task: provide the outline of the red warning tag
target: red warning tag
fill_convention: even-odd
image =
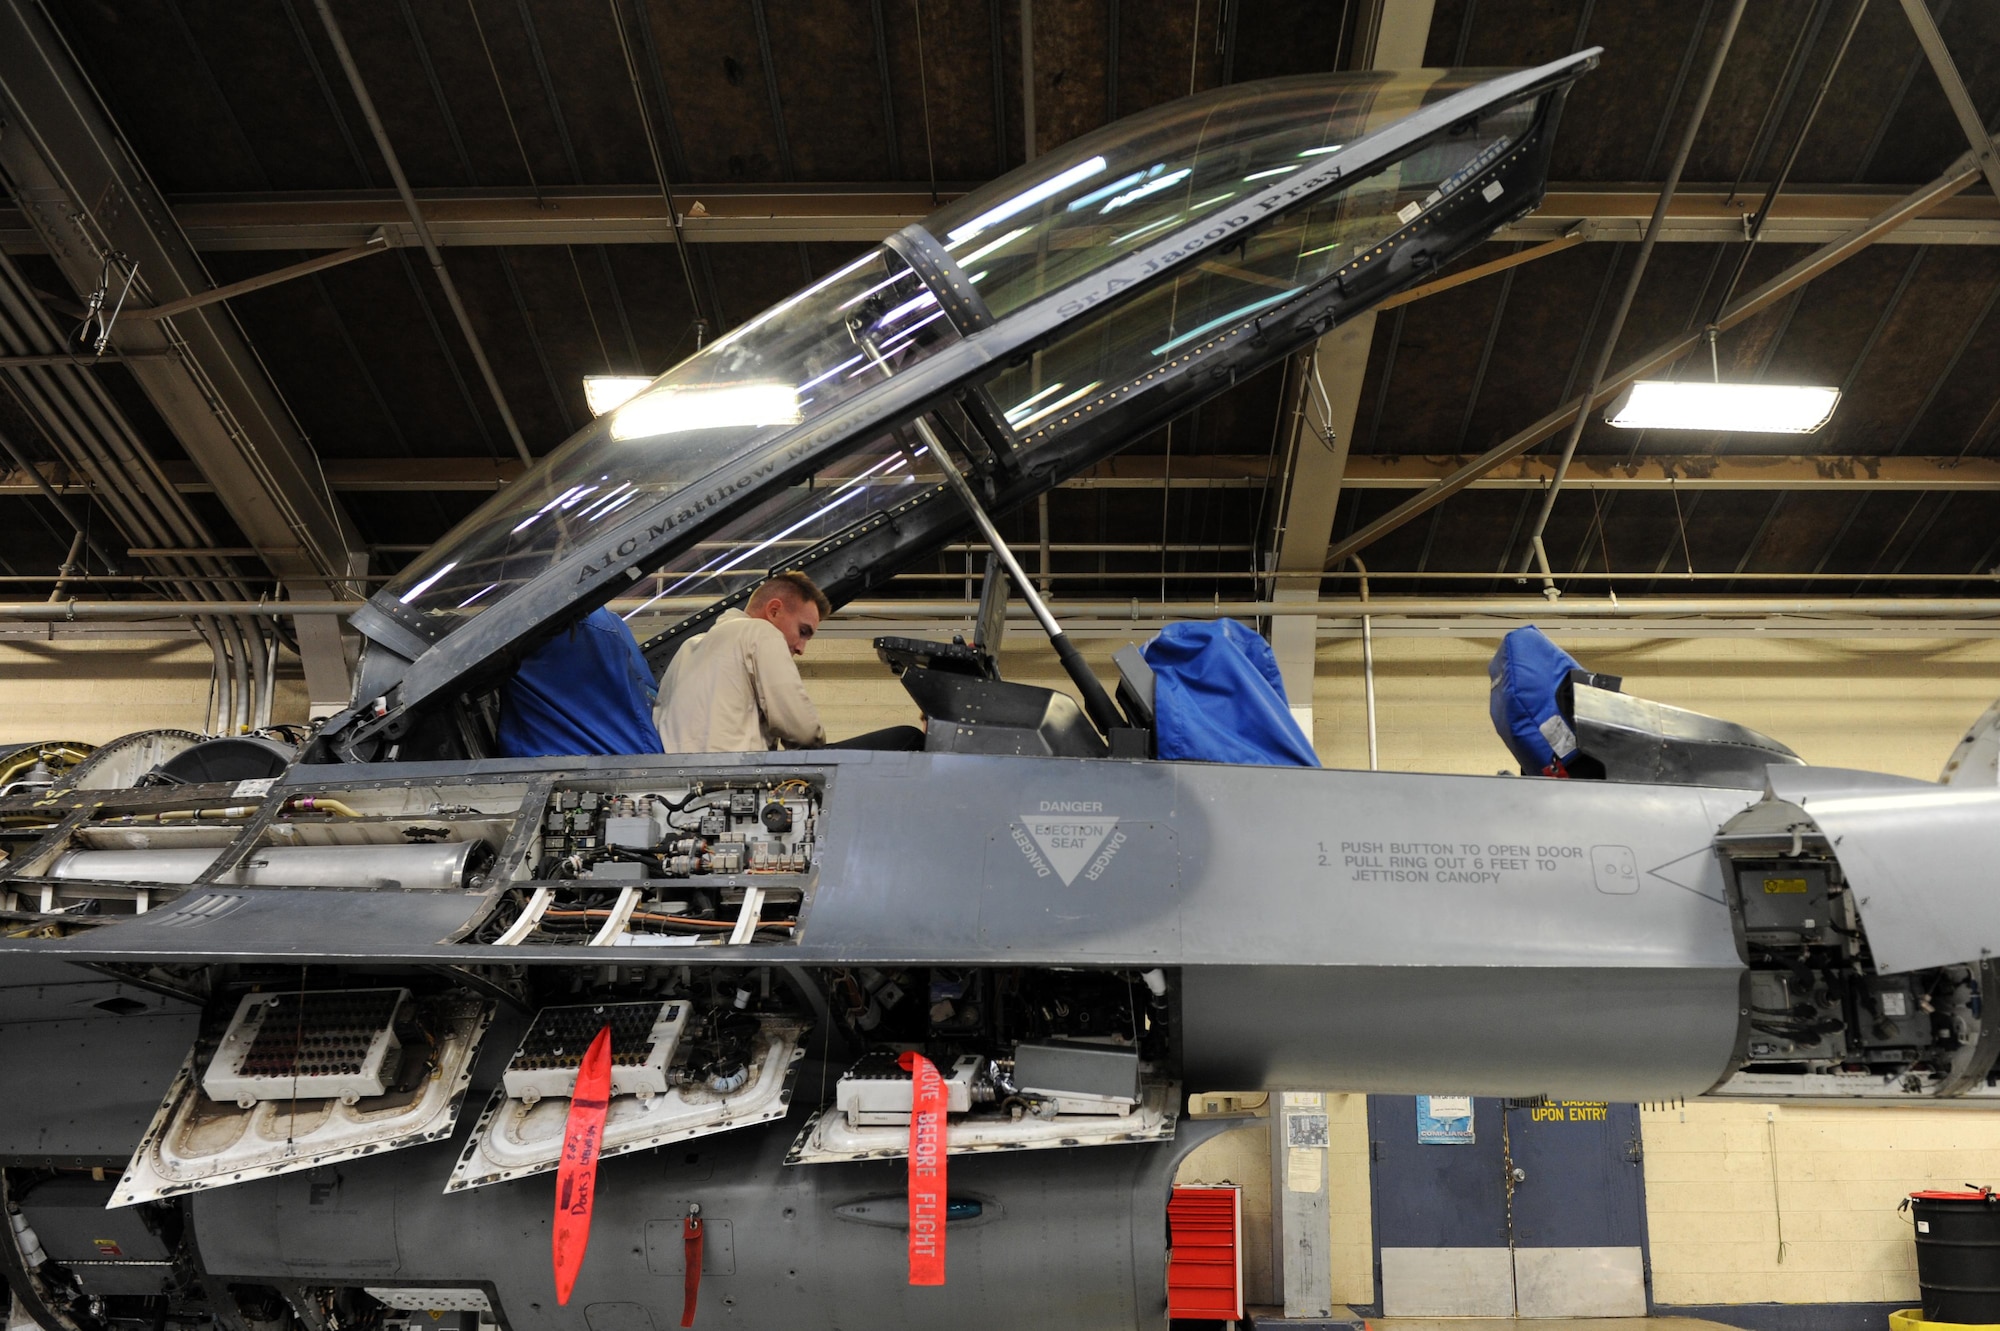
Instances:
[[[684,1304],[680,1327],[689,1328],[694,1325],[703,1260],[704,1236],[704,1223],[700,1216],[698,1204],[692,1204],[688,1215],[684,1220],[683,1234],[684,1254]]]
[[[941,1286],[945,1283],[946,1239],[946,1087],[940,1074],[929,1060],[913,1051],[900,1054],[899,1065],[913,1075],[913,1093],[908,1164],[909,1284]]]
[[[566,1123],[564,1142],[557,1175],[553,1235],[553,1268],[559,1304],[567,1304],[584,1259],[594,1202],[595,1179],[609,1099],[611,1066],[610,1028],[607,1024],[594,1038],[581,1064]]]

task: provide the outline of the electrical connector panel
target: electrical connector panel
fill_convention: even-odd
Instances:
[[[246,995],[241,1001],[201,1082],[209,1098],[246,1107],[262,1102],[326,1097],[349,1105],[364,1097],[381,1095],[394,1072],[401,1047],[393,1026],[410,995],[407,989],[381,989]]]
[[[645,879],[684,879],[808,873],[813,866],[821,795],[814,783],[798,778],[723,783],[632,794],[566,788],[553,791],[543,821],[540,860],[534,877],[605,876],[609,864],[638,864]]]
[[[504,1072],[503,1083],[507,1096],[532,1104],[545,1097],[571,1097],[583,1057],[600,1029],[608,1025],[612,1032],[611,1094],[649,1097],[668,1090],[668,1070],[688,1018],[689,1004],[679,1001],[594,1004],[542,1008]]]
[[[486,916],[468,929],[464,942],[512,947],[744,946],[797,940],[816,874],[828,774],[781,774],[696,780],[664,776],[637,783],[570,784],[554,788],[532,822],[528,851],[513,872],[514,882]]]

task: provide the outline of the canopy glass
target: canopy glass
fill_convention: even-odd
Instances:
[[[621,521],[681,496],[711,474],[960,339],[960,333],[915,272],[890,250],[879,246],[709,345],[618,409],[588,426],[460,524],[375,596],[376,609],[434,642]],[[927,220],[925,228],[996,317],[1099,271],[1161,235],[1207,216],[1425,105],[1491,77],[1481,70],[1307,76],[1232,86],[1119,121],[974,192]],[[1247,246],[1158,288],[1002,375],[993,387],[1014,429],[1030,435],[1047,432],[1090,397],[1130,379],[1209,329],[1253,313],[1317,279],[1398,226],[1396,214],[1509,133],[1501,117],[1488,117],[1474,135],[1452,137],[1254,233]],[[886,470],[865,482],[843,461],[819,479],[762,499],[728,524],[731,555],[712,537],[668,568],[716,584],[717,567],[773,563],[809,529],[778,535],[814,506],[813,532],[870,511],[923,470],[911,463],[896,484],[883,484],[895,446],[881,441],[863,450]],[[1525,124],[1531,103],[1513,113]]]

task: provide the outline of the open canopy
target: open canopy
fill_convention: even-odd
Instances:
[[[569,440],[464,521],[381,590],[351,620],[372,642],[357,697],[380,700],[329,725],[351,755],[361,734],[402,734],[426,699],[456,695],[644,575],[665,569],[667,595],[713,600],[648,647],[657,658],[772,567],[808,567],[839,602],[957,535],[966,517],[906,424],[926,415],[994,508],[1020,504],[1222,387],[1432,271],[1540,201],[1556,110],[1569,83],[1595,63],[1594,49],[1527,72],[1427,71],[1309,76],[1231,86],[1116,122],[966,196],[718,339]]]

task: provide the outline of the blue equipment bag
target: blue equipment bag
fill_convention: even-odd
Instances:
[[[602,607],[529,653],[503,687],[498,732],[499,757],[520,757],[660,753],[663,748],[651,714],[657,691],[651,672],[628,625],[608,609]]]
[[[1243,623],[1227,620],[1170,624],[1141,651],[1155,675],[1156,752],[1159,758],[1246,764],[1320,767],[1317,755],[1290,712],[1275,657],[1267,641]]]
[[[1581,666],[1536,627],[1529,626],[1510,631],[1489,663],[1489,708],[1494,727],[1520,764],[1522,775],[1570,776],[1567,765],[1577,752],[1577,739],[1559,704],[1559,689]]]

